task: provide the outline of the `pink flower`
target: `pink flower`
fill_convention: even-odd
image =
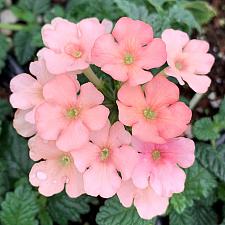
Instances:
[[[14,126],[18,133],[25,137],[32,136],[35,132],[34,120],[34,116],[36,109],[43,101],[43,87],[48,81],[55,76],[51,74],[46,70],[45,64],[43,60],[39,60],[31,63],[30,66],[30,71],[34,76],[34,77],[28,74],[23,73],[18,75],[11,80],[10,84],[10,88],[12,92],[10,98],[10,102],[13,107],[19,109],[15,115]]]
[[[130,85],[134,86],[140,84],[142,84],[152,79],[152,74],[148,71],[149,69],[162,66],[166,61],[166,52],[165,45],[161,39],[157,38],[153,38],[153,32],[151,26],[141,21],[132,19],[130,18],[124,17],[119,19],[114,28],[112,34],[105,34],[97,39],[93,48],[92,51],[93,62],[98,66],[101,67],[101,70],[107,73],[115,79],[123,82],[128,81]]]
[[[193,141],[187,138],[180,137],[168,140],[165,144],[155,144],[147,142],[142,142],[135,138],[132,139],[132,145],[139,154],[139,161],[136,166],[133,173],[132,178],[135,185],[139,188],[146,188],[150,185],[155,192],[160,196],[171,197],[173,193],[178,193],[184,191],[184,185],[186,176],[184,172],[180,167],[187,168],[191,166],[194,162],[195,157],[194,152],[195,146]]]
[[[138,158],[137,154],[132,147],[130,147],[131,136],[125,129],[123,125],[119,122],[117,122],[110,127],[109,121],[102,130],[98,131],[92,133],[91,138],[91,142],[88,143],[81,148],[71,153],[74,157],[74,162],[79,171],[84,173],[83,177],[84,181],[84,188],[86,193],[90,195],[95,196],[99,195],[106,198],[112,197],[116,192],[120,186],[121,182],[121,179],[118,172],[120,172],[123,180],[126,180],[130,178],[134,167],[136,163]]]
[[[106,27],[102,24],[95,18],[90,18],[81,20],[80,22],[76,24],[64,19],[60,18],[54,18],[50,24],[45,25],[42,29],[42,38],[46,48],[43,49],[38,53],[45,59],[47,67],[50,72],[54,74],[58,74],[68,72],[79,72],[89,67],[89,65],[91,62],[91,50],[93,46],[96,39],[100,36],[105,33],[109,24],[107,21]]]
[[[161,215],[165,213],[169,203],[168,198],[169,197],[164,197],[160,196],[156,193],[154,191],[150,186],[144,189],[140,189],[134,186],[134,185],[131,180],[123,182],[122,182],[121,186],[117,193],[118,196],[120,201],[124,207],[131,207],[134,201],[134,205],[137,209],[138,213],[140,217],[147,220],[151,219],[156,216]]]
[[[67,194],[71,197],[77,197],[84,193],[83,187],[83,183],[82,174],[78,172],[74,165],[72,157],[70,153],[66,153],[57,148],[54,141],[45,141],[37,136],[35,136],[29,140],[30,156],[34,161],[40,161],[34,164],[30,172],[29,177],[30,183],[34,186],[39,187],[39,191],[42,195],[46,196],[50,196],[60,192],[64,189],[65,185]]]
[[[165,69],[165,73],[170,76],[176,77],[181,85],[184,85],[185,80],[193,90],[198,93],[205,93],[210,85],[211,81],[209,77],[204,75],[209,73],[215,60],[212,54],[207,53],[209,49],[209,45],[206,41],[198,40],[190,40],[187,34],[179,30],[167,29],[162,33],[162,38],[166,45],[167,53],[167,62],[169,66]]]
[[[57,147],[63,150],[68,151],[78,148],[89,141],[90,131],[98,130],[104,127],[108,119],[109,111],[105,106],[101,105],[105,97],[96,89],[92,83],[85,83],[79,88],[75,79],[68,75],[58,75],[44,86],[43,90],[43,94],[45,101],[37,108],[36,115],[36,123],[39,136],[47,140],[56,140]],[[81,93],[77,96],[78,91]]]
[[[118,99],[117,103],[119,110],[119,119],[125,126],[132,126],[132,134],[138,138],[144,141],[156,143],[165,143],[167,139],[181,135],[186,129],[192,114],[190,109],[183,103],[178,101],[179,99],[179,90],[176,85],[169,81],[163,75],[158,75],[144,86],[144,93],[141,86],[132,87],[126,84],[123,85],[118,92]]]

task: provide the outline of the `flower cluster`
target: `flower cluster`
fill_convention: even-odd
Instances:
[[[190,40],[185,32],[170,29],[163,31],[162,38],[154,38],[151,26],[143,22],[124,17],[119,20],[112,31],[112,23],[106,19],[101,23],[95,18],[85,19],[76,24],[61,18],[56,18],[42,28],[42,36],[45,47],[38,52],[38,60],[30,64],[31,75],[23,73],[13,78],[10,85],[12,93],[10,100],[13,107],[17,109],[14,120],[14,126],[18,133],[25,137],[29,137],[30,158],[36,162],[32,167],[29,177],[30,183],[38,188],[39,192],[47,197],[60,192],[65,188],[66,193],[71,197],[77,197],[85,193],[92,196],[101,196],[105,198],[109,198],[116,194],[123,205],[129,207],[134,204],[140,216],[145,219],[149,219],[166,211],[171,195],[184,191],[185,177],[185,172],[181,169],[190,167],[194,161],[194,145],[193,141],[182,136],[191,120],[192,112],[185,104],[179,101],[179,90],[177,86],[167,79],[167,75],[176,77],[181,85],[186,81],[192,89],[200,93],[205,92],[210,84],[210,80],[205,74],[209,72],[214,61],[212,55],[208,54],[208,44],[204,41]],[[108,119],[110,111],[104,104],[104,83],[95,76],[89,65],[94,64],[118,82],[119,89],[117,95],[118,99],[115,103],[118,107],[118,121],[112,125]],[[154,77],[150,69],[163,66],[167,62],[168,66]],[[89,82],[80,85],[78,79],[81,73],[85,74],[93,83]]]

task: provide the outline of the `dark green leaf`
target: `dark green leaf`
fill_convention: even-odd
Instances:
[[[130,207],[131,208],[126,208],[122,206],[117,197],[112,198],[105,201],[105,205],[101,207],[99,213],[97,214],[96,221],[98,225],[152,225],[154,224],[153,220],[144,220],[140,218],[134,206]]]
[[[216,148],[218,149],[214,149],[211,145],[203,143],[200,143],[196,145],[197,152],[196,150],[196,156],[199,160],[203,166],[213,173],[216,176],[223,181],[225,181],[225,145],[221,145]]]
[[[78,198],[74,199],[70,198],[64,193],[60,193],[60,194],[54,196],[50,198],[49,199],[49,204],[48,206],[49,212],[51,216],[54,221],[61,225],[67,225],[69,221],[72,221],[77,222],[81,221],[81,215],[84,214],[88,213],[90,209],[89,204],[92,200],[92,198],[88,196],[82,196]]]
[[[5,99],[0,99],[0,120],[4,120],[6,116],[10,114],[12,111],[11,107],[8,101],[4,100]]]
[[[225,96],[221,103],[219,113],[220,114],[225,117]]]
[[[18,135],[14,129],[11,124],[5,123],[4,123],[2,127],[2,133],[0,137],[0,154],[3,154],[3,157],[5,162],[7,166],[9,176],[13,178],[19,178],[27,175],[31,167],[32,163],[33,162],[29,159],[28,152],[27,141],[23,138]]]
[[[225,225],[225,218],[222,223],[219,225]]]
[[[154,6],[157,11],[160,11],[164,9],[162,8],[165,3],[168,2],[174,2],[177,0],[148,0],[148,2]]]
[[[40,225],[53,225],[53,222],[51,217],[48,212],[48,211],[45,210],[47,209],[42,209],[44,210],[41,210],[38,216],[38,217],[40,221]]]
[[[5,36],[1,34],[0,35],[0,42],[1,46],[0,57],[0,73],[1,71],[5,65],[5,61],[7,56],[7,53],[9,49],[9,44]]]
[[[39,210],[36,197],[36,193],[31,190],[30,186],[18,186],[15,191],[7,193],[6,198],[4,202],[2,202],[2,209],[0,213],[0,219],[3,225],[36,225],[39,223],[38,222],[35,218],[38,211]]]
[[[9,178],[7,172],[6,167],[4,162],[0,161],[0,205],[3,200],[5,194],[9,189]]]

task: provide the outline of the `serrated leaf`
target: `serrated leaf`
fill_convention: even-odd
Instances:
[[[82,196],[74,199],[70,198],[64,193],[60,193],[60,194],[54,196],[50,198],[49,199],[48,209],[51,216],[54,221],[61,225],[67,225],[69,221],[78,222],[82,221],[81,220],[81,215],[89,212],[90,208],[89,204],[92,200],[92,198],[88,196]]]
[[[18,186],[15,191],[7,193],[5,201],[1,204],[2,209],[0,213],[0,221],[1,221],[3,225],[36,225],[39,223],[38,222],[35,218],[39,208],[37,203],[36,194],[37,193],[33,192],[29,186]]]
[[[0,99],[0,120],[6,119],[4,118],[12,112],[12,111],[11,107],[8,101],[4,100],[5,99]]]
[[[17,179],[27,175],[31,167],[32,163],[33,162],[29,159],[28,152],[27,141],[23,138],[18,135],[10,123],[3,123],[1,136],[0,137],[0,154],[2,154],[2,158],[4,159],[6,166],[7,164],[8,175],[13,178],[17,178]]]
[[[32,43],[33,36],[32,32],[24,31],[20,31],[16,33],[14,37],[15,53],[16,56],[18,61],[23,65],[24,64],[31,60],[31,59],[34,55],[36,50],[36,45],[35,47]]]
[[[216,215],[211,208],[201,204],[196,203],[193,208],[188,208],[181,214],[176,213],[178,212],[172,211],[169,216],[170,221],[170,225],[214,225],[218,224],[216,222],[217,220]]]
[[[155,7],[157,11],[160,11],[164,9],[162,8],[165,3],[168,2],[174,2],[177,0],[148,0],[149,3]]]
[[[221,145],[214,149],[211,145],[203,143],[200,143],[196,145],[197,152],[196,150],[196,156],[203,166],[213,173],[214,175],[220,179],[220,180],[225,181],[225,145]]]
[[[187,208],[193,206],[195,200],[199,200],[204,197],[208,197],[216,186],[217,184],[215,179],[207,170],[202,167],[199,163],[195,162],[195,164],[190,168],[186,170],[187,177],[185,185],[185,189],[184,192],[178,194],[174,194],[170,202],[173,207],[177,213],[181,213]]]
[[[49,213],[44,209],[42,210],[41,210],[38,216],[38,217],[40,221],[40,225],[53,225],[53,222],[51,217]]]
[[[9,190],[10,185],[9,182],[9,178],[7,172],[6,167],[4,162],[0,161],[0,205],[2,201],[3,201],[5,193]]]
[[[205,118],[203,118],[195,122],[195,123],[193,127],[193,133],[196,138],[203,141],[214,140],[216,140],[220,136],[219,132],[217,128],[211,119],[212,118],[207,117]]]
[[[117,197],[113,197],[113,198],[106,200],[104,206],[101,207],[99,213],[97,214],[96,221],[98,225],[152,225],[154,224],[153,220],[144,220],[140,218],[134,206],[130,207],[131,208],[126,208],[122,206]]]
[[[192,1],[194,2],[189,1],[185,1],[183,4],[184,8],[188,9],[194,16],[200,25],[201,24],[205,24],[209,22],[212,18],[216,16],[216,12],[214,8],[207,2],[203,1]]]
[[[0,35],[1,50],[0,53],[0,73],[1,71],[5,65],[5,61],[7,56],[7,53],[9,49],[9,44],[5,36],[1,34]]]

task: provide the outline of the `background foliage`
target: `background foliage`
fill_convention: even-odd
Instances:
[[[174,0],[85,0],[54,1],[46,0],[20,0],[9,4],[4,0],[0,0],[0,11],[10,10],[18,22],[10,24],[0,23],[0,27],[11,32],[0,32],[0,72],[5,70],[7,58],[14,57],[21,67],[26,70],[29,61],[35,59],[35,54],[43,45],[40,34],[41,26],[57,16],[63,17],[76,22],[86,17],[97,17],[101,20],[105,18],[115,21],[122,16],[128,16],[136,19],[140,19],[152,25],[156,36],[160,36],[163,30],[170,27],[183,30],[191,34],[196,32],[201,33],[203,25],[207,24],[217,13],[206,1]],[[156,225],[156,219],[149,221],[144,220],[139,217],[134,207],[124,209],[116,197],[106,200],[92,198],[84,195],[76,199],[69,198],[63,193],[47,198],[38,194],[37,190],[30,186],[27,179],[32,163],[28,156],[27,140],[17,135],[12,125],[13,112],[7,100],[2,99],[0,91],[0,225],[51,225],[56,224],[63,225],[74,224],[93,225],[95,220],[98,225]],[[224,225],[225,207],[225,144],[221,144],[221,137],[225,129],[225,100],[223,100],[219,110],[215,112],[213,117],[207,117],[194,121],[193,134],[197,144],[196,151],[197,160],[192,168],[186,170],[187,178],[184,192],[173,196],[170,202],[170,206],[165,216],[171,225]],[[110,82],[108,88],[110,96],[115,96],[113,89],[117,88],[115,83]],[[115,103],[115,98],[111,98],[105,103],[111,106]],[[6,75],[2,72],[0,79]],[[189,103],[189,99],[185,99],[185,103]],[[102,78],[105,74],[99,74]]]

